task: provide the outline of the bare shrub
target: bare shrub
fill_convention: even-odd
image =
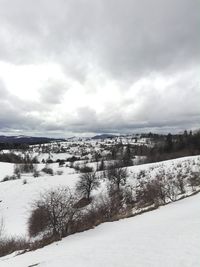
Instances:
[[[142,179],[143,180],[139,180],[139,183],[137,188],[136,197],[138,203],[143,206],[147,205],[151,205],[154,204],[158,206],[164,204],[165,204],[170,201],[172,201],[172,202],[177,200],[179,194],[181,194],[185,193],[185,184],[184,180],[185,176],[180,172],[175,176],[174,177],[171,173],[167,173],[162,169],[160,169],[159,172],[153,180],[145,181]]]
[[[138,173],[137,179],[144,179],[147,175],[146,171],[144,170],[140,170],[139,175]]]
[[[10,176],[8,175],[7,175],[0,181],[2,182],[6,182],[10,180]]]
[[[36,236],[37,235],[41,232],[44,232],[48,227],[49,220],[48,216],[49,216],[47,211],[45,207],[37,204],[35,208],[35,204],[34,202],[34,206],[31,212],[31,216],[29,217],[28,224],[29,235],[32,237]]]
[[[43,172],[45,173],[53,176],[54,173],[52,168],[46,166],[46,167],[43,168],[42,171]]]
[[[7,175],[0,181],[3,182],[19,179],[18,178],[16,175],[10,175],[12,176]]]
[[[92,228],[104,222],[112,220],[110,218],[110,207],[109,200],[106,196],[102,196],[98,198],[98,201],[96,201],[92,202],[89,208],[84,210],[77,218],[78,219],[74,221],[72,225],[71,231],[73,231],[70,233],[74,233],[84,231]]]
[[[176,181],[172,180],[165,180],[164,186],[166,198],[168,198],[171,202],[172,200],[172,202],[176,200],[178,195],[178,190]]]
[[[92,167],[85,165],[81,167],[80,167],[79,171],[82,173],[84,173],[93,172],[94,170]]]
[[[32,206],[31,216],[30,216],[28,224],[29,231],[29,235],[32,236],[36,235],[40,232],[46,231],[51,233],[54,236],[62,237],[70,233],[70,225],[75,217],[78,210],[75,206],[76,200],[68,188],[61,187],[56,189],[48,191],[45,194],[41,195],[40,199],[34,202]]]
[[[24,162],[26,163],[16,164],[14,168],[14,172],[17,176],[18,175],[21,173],[30,173],[35,171],[36,169],[36,165],[31,162]]]
[[[71,168],[73,168],[77,171],[79,172],[80,170],[80,163],[73,164],[75,163],[73,162],[71,162],[70,166],[71,164]]]
[[[23,181],[23,185],[27,184],[27,180],[25,178]]]
[[[43,248],[43,247],[48,245],[54,242],[59,240],[59,238],[48,234],[45,234],[41,237],[43,238],[38,239],[37,238],[34,242],[30,243],[30,250],[37,250],[35,249]]]
[[[7,238],[6,237],[2,239],[0,243],[0,257],[13,253],[14,251],[25,250],[28,248],[29,248],[29,243],[26,239],[18,237],[13,237]]]
[[[82,167],[80,163],[76,163],[74,166],[74,169],[79,172],[83,173],[87,173],[92,172],[94,171],[92,167],[89,166],[84,163]]]
[[[80,200],[79,199],[75,205],[76,208],[81,208],[85,207],[90,204],[92,200],[84,197],[83,196]]]
[[[47,165],[48,164],[51,164],[55,162],[50,158],[46,160]]]
[[[17,166],[19,165],[15,165],[14,168],[14,176],[15,174],[17,178],[20,179],[21,177],[21,172],[19,167]]]
[[[65,160],[59,159],[56,161],[59,163],[59,167],[63,167],[65,163]]]
[[[29,246],[29,244],[25,238],[19,237],[6,237],[4,233],[4,221],[2,217],[0,220],[0,257],[7,255],[15,251],[20,250],[24,250],[28,248]]]
[[[179,172],[176,177],[175,184],[175,185],[182,195],[183,194],[185,193],[185,182],[184,180],[185,176],[180,172]]]
[[[100,164],[97,164],[98,168],[96,169],[99,171],[104,171],[106,169],[106,165],[105,164],[104,159],[101,159]]]
[[[35,169],[33,172],[33,177],[36,178],[40,176],[40,172]]]
[[[59,170],[57,172],[56,170],[56,175],[62,175],[63,173],[63,171]]]
[[[195,187],[200,186],[200,176],[198,172],[192,172],[191,171],[190,176],[188,179],[189,184],[192,188],[192,190],[195,190]]]
[[[146,206],[154,204],[155,205],[165,204],[166,202],[166,195],[163,184],[162,183],[159,179],[155,179],[147,182],[141,181],[140,180],[139,185],[136,191],[136,200],[139,206]]]
[[[4,153],[0,154],[0,161],[2,162],[17,163],[22,163],[24,160],[21,155],[18,155],[12,152],[8,153]]]
[[[114,218],[122,213],[123,213],[124,202],[123,195],[123,191],[120,187],[120,189],[116,188],[116,186],[112,184],[111,183],[108,189],[109,201],[107,202],[107,206],[109,206],[109,217],[114,219]]]
[[[136,202],[136,195],[135,188],[132,186],[129,185],[124,188],[123,189],[123,196],[124,202],[127,206],[127,208],[131,208],[135,206]]]

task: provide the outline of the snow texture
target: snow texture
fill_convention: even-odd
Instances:
[[[47,267],[104,267],[200,267],[199,247],[200,241],[200,194],[192,197],[176,202],[139,216],[110,223],[105,223],[92,230],[70,236],[59,242],[50,245],[44,248],[17,256],[11,255],[0,258],[0,267],[28,267],[32,266]]]

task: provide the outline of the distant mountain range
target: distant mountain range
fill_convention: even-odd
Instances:
[[[21,135],[17,136],[7,136],[1,135],[0,138],[0,143],[4,143],[21,144],[36,144],[45,143],[61,141],[65,141],[65,139],[60,139],[44,137],[39,137],[25,136]]]
[[[81,139],[77,137],[65,138],[57,138],[41,137],[37,137],[21,135],[17,136],[10,136],[0,135],[0,143],[17,144],[39,144],[44,143],[55,142],[70,141],[78,140]],[[101,134],[88,138],[89,137],[82,138],[85,139],[91,139],[96,140],[100,139],[113,138],[117,137],[117,135],[107,134]]]

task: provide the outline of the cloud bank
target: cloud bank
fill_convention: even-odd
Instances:
[[[190,1],[186,0],[139,0],[103,0],[99,1],[83,0],[60,0],[52,1],[42,0],[38,1],[28,0],[0,0],[0,95],[0,132],[7,134],[15,133],[36,135],[63,136],[99,133],[124,133],[148,131],[167,132],[177,132],[187,129],[199,128],[200,114],[199,100],[200,94],[199,62],[200,58],[200,19],[199,12],[200,4],[199,0]]]

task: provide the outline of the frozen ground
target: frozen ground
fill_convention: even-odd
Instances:
[[[50,245],[44,248],[18,256],[10,255],[0,259],[0,267],[26,267],[30,266],[47,267],[130,267],[200,267],[199,249],[200,245],[200,194],[194,196],[160,208],[157,210],[143,214],[139,216],[110,223],[105,223],[92,230],[76,234],[66,238],[59,242]]]

